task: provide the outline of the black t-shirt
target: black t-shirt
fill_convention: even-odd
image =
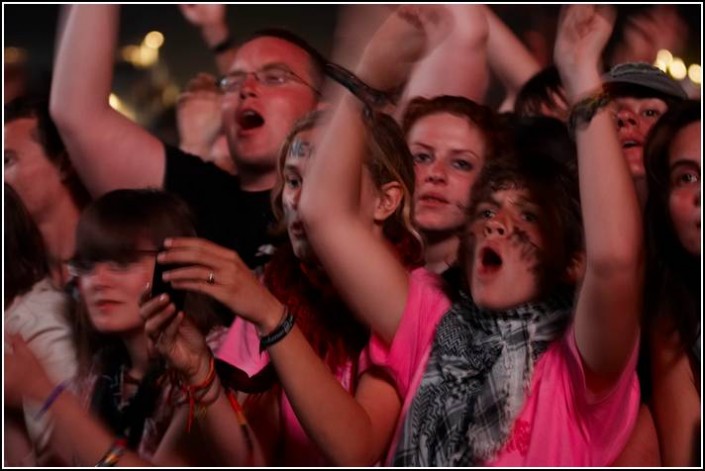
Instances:
[[[199,235],[218,244],[236,251],[244,262],[251,268],[259,267],[268,261],[271,251],[267,249],[278,242],[267,232],[274,220],[270,199],[271,191],[247,192],[240,189],[239,179],[220,169],[212,163],[208,163],[175,147],[165,145],[166,165],[164,189],[179,196],[189,204],[197,219],[197,228]]]

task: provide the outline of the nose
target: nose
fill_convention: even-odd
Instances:
[[[622,108],[617,111],[617,124],[618,128],[622,128],[628,126],[628,125],[633,126],[637,126],[637,115],[630,110],[626,108]]]
[[[243,82],[240,88],[240,97],[243,99],[249,96],[256,96],[257,92],[257,86],[259,82],[255,73],[247,73]]]
[[[430,164],[428,168],[425,180],[428,182],[437,183],[445,183],[447,180],[446,169],[442,162],[437,160]]]
[[[107,286],[110,282],[112,278],[112,272],[107,262],[96,262],[90,272],[83,275],[83,277],[93,288],[98,289]]]
[[[484,231],[485,237],[505,237],[511,233],[512,228],[510,219],[502,216],[499,212],[495,217],[489,220],[485,224]]]

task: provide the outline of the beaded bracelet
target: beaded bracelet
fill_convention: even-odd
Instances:
[[[98,462],[94,467],[112,467],[116,465],[124,453],[127,445],[126,440],[121,437],[117,437],[111,446],[102,458]]]
[[[574,133],[578,126],[583,127],[590,123],[597,111],[606,106],[611,101],[611,97],[607,92],[601,91],[598,93],[583,99],[574,105],[571,110],[568,122],[570,131]]]
[[[260,337],[260,353],[282,340],[293,328],[295,321],[294,316],[289,311],[286,305],[282,321],[272,332],[264,336]]]
[[[65,380],[54,387],[42,405],[39,411],[35,414],[34,418],[37,420],[41,418],[48,410],[65,389],[67,388],[68,384]]]

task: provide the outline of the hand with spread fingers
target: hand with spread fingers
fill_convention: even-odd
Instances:
[[[616,16],[616,11],[611,5],[599,5],[576,4],[563,7],[559,20],[558,29],[554,50],[554,60],[559,71],[569,100],[574,103],[586,94],[592,93],[595,89],[601,85],[600,72],[600,66],[601,54],[612,32]]]
[[[179,97],[177,104],[177,123],[180,140],[180,149],[210,160],[211,148],[222,131],[222,121],[221,104],[222,96],[217,86],[215,77],[205,73],[200,73],[189,82],[186,89]]]
[[[183,265],[165,272],[164,280],[171,283],[174,288],[208,295],[230,308],[233,312],[256,325],[261,332],[268,332],[280,322],[282,316],[283,306],[260,282],[235,252],[200,238],[174,238],[165,240],[165,250],[158,255],[158,263]]]

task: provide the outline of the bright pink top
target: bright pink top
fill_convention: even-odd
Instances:
[[[553,343],[536,364],[527,400],[515,423],[509,439],[496,458],[484,465],[505,467],[510,466],[607,466],[613,462],[626,444],[636,420],[640,398],[639,387],[635,369],[639,345],[634,346],[632,357],[613,389],[597,398],[586,389],[582,363],[571,327],[562,339]],[[388,347],[376,337],[371,342],[370,347],[372,363],[386,367],[397,383],[398,390],[404,399],[401,415],[395,438],[390,447],[386,462],[390,466],[397,447],[400,428],[423,376],[429,356],[436,327],[443,314],[431,311],[416,317],[404,316],[392,344]]]
[[[217,355],[221,359],[245,371],[249,376],[253,376],[270,362],[267,352],[259,353],[259,339],[253,324],[236,317]],[[305,431],[300,424],[285,394],[282,393],[280,402],[284,440],[284,449],[281,464],[294,467],[330,466],[331,464],[320,451],[315,443],[309,439]],[[442,292],[439,278],[424,269],[416,269],[410,273],[409,291],[404,318],[421,318],[429,311],[437,311],[439,318],[451,305]],[[352,362],[348,362],[334,374],[346,390],[353,394],[352,385],[356,383],[352,366]],[[358,378],[370,367],[369,353],[366,348],[360,354],[357,374]]]

